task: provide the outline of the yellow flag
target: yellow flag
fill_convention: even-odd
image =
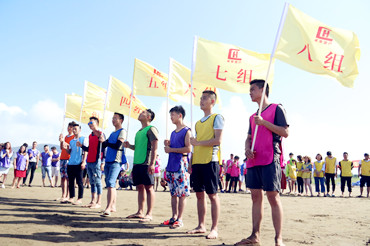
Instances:
[[[65,117],[68,118],[78,121],[80,121],[80,115],[82,112],[81,118],[81,122],[85,124],[89,122],[89,118],[93,116],[98,118],[99,120],[100,128],[102,125],[103,118],[102,116],[103,112],[101,111],[96,110],[92,109],[83,109],[81,112],[82,101],[82,97],[76,94],[72,93],[71,95],[65,95]],[[106,119],[107,119],[111,119],[111,113],[107,112],[106,113]],[[104,125],[104,128],[107,128],[108,122],[107,124],[107,120],[105,121]]]
[[[357,63],[360,57],[359,41],[355,33],[346,30],[330,27],[300,11],[291,5],[289,7],[285,22],[278,45],[276,50],[275,57],[280,60],[304,70],[315,74],[328,75],[337,79],[343,85],[347,87],[353,87],[354,81],[358,74]]]
[[[170,61],[170,71],[169,75],[170,89],[170,98],[175,101],[181,101],[185,102],[190,103],[191,85],[191,71],[186,67],[175,60],[171,58]],[[214,91],[217,95],[217,99],[216,103],[220,103],[220,94],[218,89],[214,86],[201,83],[197,82],[198,83],[193,83],[193,104],[199,106],[200,102],[200,98],[202,94],[202,92],[206,90],[210,90]]]
[[[168,81],[167,74],[160,71],[147,63],[142,61],[138,59],[135,59],[135,64],[133,80],[134,88],[134,95],[142,95],[149,96],[166,97],[167,95],[167,79]]]
[[[102,128],[107,128],[108,125],[107,122],[110,122],[111,116],[112,114],[106,111],[105,115],[106,117],[103,116],[106,98],[106,90],[90,82],[86,81],[85,80],[84,96],[83,101],[81,121],[83,123],[88,123],[91,116],[96,116],[99,120],[99,127],[103,127],[103,117],[104,119],[104,127]]]
[[[105,89],[98,86],[90,82],[86,81],[85,82],[84,94],[83,105],[83,109],[91,109],[100,111],[104,111],[104,108],[106,99],[106,95],[107,93]]]
[[[107,106],[106,110],[113,112],[117,112],[125,115],[129,115],[130,102],[131,88],[119,80],[111,76],[108,90],[107,99]],[[146,109],[145,105],[137,98],[133,96],[133,100],[131,108],[131,118],[138,119],[139,114]]]
[[[249,82],[254,79],[265,79],[269,64],[270,54],[262,54],[244,49],[233,45],[215,42],[200,38],[198,38],[197,43],[195,69],[193,75],[193,83],[200,83],[211,84],[218,88],[234,92],[243,93],[249,93]],[[272,64],[268,83],[271,84],[273,76],[273,66]]]
[[[72,93],[71,95],[66,94],[65,97],[65,117],[79,121],[80,117],[82,101],[82,97],[76,94]]]

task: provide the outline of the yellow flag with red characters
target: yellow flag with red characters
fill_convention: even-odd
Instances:
[[[130,102],[131,88],[119,80],[111,76],[107,96],[107,105],[106,109],[112,112],[116,112],[120,113],[124,115],[129,115],[130,107]],[[139,114],[146,109],[145,105],[137,98],[134,95],[131,107],[131,118],[138,119]]]
[[[133,80],[134,88],[134,95],[156,96],[157,97],[167,97],[167,79],[168,81],[167,74],[160,71],[149,64],[136,58],[135,63]]]
[[[354,32],[328,26],[321,22],[302,12],[291,5],[289,5],[288,11],[285,20],[280,39],[276,49],[275,57],[282,61],[312,73],[331,76],[338,80],[344,86],[349,87],[353,87],[354,81],[358,75],[357,63],[360,58],[360,51],[358,38]]]
[[[181,101],[185,102],[190,103],[191,85],[191,70],[175,60],[171,58],[170,61],[169,83],[170,85],[170,98],[175,101]],[[200,98],[202,94],[202,92],[206,90],[210,90],[214,91],[217,95],[217,99],[216,103],[221,103],[219,90],[214,86],[201,83],[197,82],[198,83],[193,83],[193,104],[199,106],[200,102]]]
[[[69,95],[65,95],[65,117],[68,118],[78,121],[80,121],[80,118],[82,123],[87,123],[91,120],[88,119],[93,116],[98,118],[100,127],[102,126],[103,117],[102,116],[103,112],[101,111],[86,108],[81,111],[82,103],[83,98],[80,96],[76,94],[73,93]],[[108,112],[106,112],[106,119],[111,119],[110,118],[112,114]],[[104,124],[105,128],[107,128],[107,120],[106,120]],[[82,113],[81,118],[80,116],[81,112]]]
[[[268,69],[270,58],[270,54],[262,54],[229,44],[221,43],[207,40],[202,38],[197,39],[195,69],[193,75],[193,83],[197,83],[210,84],[218,88],[239,93],[249,93],[250,81],[257,79],[265,79]],[[268,81],[267,81],[271,86],[273,75],[273,64],[272,64]]]

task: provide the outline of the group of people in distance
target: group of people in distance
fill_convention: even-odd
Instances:
[[[1,188],[5,188],[5,182],[6,182],[8,173],[12,163],[11,162],[13,157],[14,177],[11,188],[20,188],[21,185],[25,186],[28,175],[30,174],[29,185],[30,188],[34,177],[35,170],[38,168],[38,164],[41,160],[42,180],[43,186],[45,186],[45,182],[46,174],[48,175],[49,182],[51,187],[57,186],[59,174],[59,157],[60,153],[57,151],[56,147],[52,147],[50,151],[48,144],[44,146],[44,152],[40,153],[37,149],[37,143],[38,142],[34,141],[31,148],[27,150],[28,144],[24,143],[19,149],[17,153],[13,154],[11,143],[7,142],[3,144],[0,144],[0,177],[3,176]]]
[[[195,123],[194,138],[190,128],[184,124],[185,111],[182,106],[174,106],[169,112],[172,123],[177,127],[164,142],[164,151],[169,154],[165,172],[165,176],[170,192],[171,215],[161,223],[172,228],[181,228],[184,224],[184,214],[187,198],[190,194],[190,186],[195,193],[197,202],[198,225],[185,233],[191,234],[206,233],[207,229],[205,221],[207,196],[211,204],[212,225],[206,239],[214,239],[218,237],[218,224],[220,213],[220,201],[217,193],[219,184],[222,190],[237,192],[237,184],[244,181],[251,194],[252,204],[252,230],[250,235],[235,244],[238,245],[260,244],[264,194],[266,194],[272,213],[272,219],[275,232],[275,245],[283,245],[282,229],[283,211],[279,195],[285,178],[281,139],[288,137],[289,129],[284,109],[281,105],[268,102],[269,87],[264,80],[252,80],[250,84],[250,96],[252,101],[258,104],[260,109],[250,117],[248,134],[245,144],[245,156],[243,172],[238,164],[239,156],[232,156],[227,162],[220,165],[219,157],[224,127],[224,117],[212,111],[218,96],[212,91],[203,91],[200,101],[200,108],[205,116]],[[154,182],[158,167],[156,163],[159,133],[156,128],[151,124],[155,117],[153,110],[146,109],[137,117],[142,127],[136,132],[134,144],[126,140],[126,131],[121,127],[125,117],[119,113],[114,113],[112,123],[115,129],[108,138],[99,129],[99,119],[91,117],[88,125],[92,133],[87,137],[81,136],[81,126],[74,122],[68,124],[68,136],[59,135],[61,153],[56,159],[54,149],[50,152],[45,148],[45,154],[41,155],[32,148],[26,155],[22,146],[14,161],[16,179],[26,174],[31,171],[30,185],[39,159],[60,160],[61,185],[62,189],[61,202],[82,205],[83,191],[83,170],[87,169],[91,187],[91,202],[85,206],[93,209],[101,207],[102,189],[102,171],[104,171],[107,194],[107,204],[100,216],[107,217],[117,211],[117,202],[116,183],[123,164],[127,163],[125,152],[128,148],[134,152],[132,175],[132,182],[137,190],[138,207],[136,211],[127,217],[144,222],[152,221],[155,199]],[[328,152],[328,157],[323,162],[320,154],[316,156],[317,161],[312,164],[310,158],[298,156],[295,161],[292,154],[285,168],[292,193],[298,186],[298,193],[303,194],[303,185],[306,185],[306,194],[310,187],[311,173],[314,173],[317,191],[328,195],[330,191],[318,190],[320,183],[322,188],[325,176],[328,188],[330,180],[335,190],[334,176],[337,174],[336,161]],[[3,180],[4,184],[12,152],[10,142],[2,146],[0,174],[4,176]],[[369,157],[366,153],[361,165],[361,188],[367,183],[369,196],[370,176]],[[346,175],[351,169],[351,164],[346,153],[343,160],[339,164],[344,181],[348,182]],[[54,173],[46,166],[43,170],[43,180],[46,173]],[[75,181],[78,187],[77,199],[75,192]],[[226,177],[226,185],[223,184],[223,173]],[[50,184],[54,185],[53,180],[49,178]],[[254,134],[258,125],[258,135]],[[253,150],[251,144],[255,138]]]
[[[338,162],[336,158],[332,156],[331,151],[328,151],[324,161],[321,154],[316,154],[316,161],[312,162],[310,157],[298,155],[295,161],[293,153],[289,154],[290,159],[288,160],[285,168],[286,172],[286,177],[289,187],[289,191],[287,194],[293,193],[296,195],[303,195],[304,191],[306,196],[314,196],[312,191],[311,182],[313,176],[315,183],[315,190],[319,198],[322,193],[324,197],[335,197],[334,193],[336,185],[335,179],[338,175],[338,168],[340,171],[340,177],[342,197],[344,196],[345,187],[347,184],[349,195],[347,196],[351,197],[352,189],[352,176],[353,162],[348,159],[348,152],[343,152],[343,160]],[[358,176],[361,177],[360,182],[360,195],[357,197],[362,197],[364,185],[367,184],[367,197],[369,197],[370,189],[370,164],[369,153],[364,153],[364,159],[359,162],[358,172]],[[331,194],[330,193],[330,187],[332,187]],[[283,184],[281,188],[285,188]],[[325,183],[326,185],[326,191],[325,188]]]

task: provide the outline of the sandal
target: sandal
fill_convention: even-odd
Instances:
[[[175,229],[183,227],[183,223],[182,220],[177,219],[172,225],[173,226],[170,226],[171,229]]]
[[[174,218],[170,218],[170,219],[163,222],[162,225],[171,226],[174,224],[176,220]]]

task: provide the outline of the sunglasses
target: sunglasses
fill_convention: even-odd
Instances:
[[[91,121],[87,123],[89,124],[87,125],[92,125],[94,123]]]

